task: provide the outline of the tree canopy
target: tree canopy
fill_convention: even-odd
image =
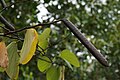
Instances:
[[[57,80],[58,78],[61,80],[114,80],[112,79],[119,80],[120,78],[120,51],[119,49],[120,47],[120,2],[119,0],[1,0],[0,11],[0,35],[2,48],[0,44],[0,57],[3,50],[4,42],[8,46],[4,50],[5,52],[7,48],[9,62],[9,66],[4,69],[0,67],[0,79],[7,79],[12,78],[10,79],[27,80]],[[60,21],[63,17],[67,19],[77,26],[77,27],[88,40],[93,43],[96,48],[103,54],[108,61],[110,67],[105,67],[100,64],[90,53],[85,47],[64,24],[64,23]],[[24,65],[24,59],[30,61]],[[5,19],[8,23],[2,20]],[[29,56],[29,53],[33,55]],[[25,55],[30,57],[26,57],[25,59]],[[28,54],[23,54],[27,52]],[[35,53],[34,55],[31,53]],[[22,60],[21,58],[22,55]],[[19,62],[20,59],[20,64]]]

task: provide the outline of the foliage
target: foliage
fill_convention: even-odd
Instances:
[[[12,42],[7,46],[8,52],[9,62],[10,62],[6,70],[7,75],[12,79],[17,79],[19,72],[19,55],[17,53],[17,46],[16,42]]]
[[[36,47],[38,40],[38,35],[35,29],[28,29],[25,35],[24,43],[23,44],[20,55],[20,62],[21,64],[25,64],[29,62],[34,54],[36,49]]]
[[[61,72],[60,72],[63,65],[65,66],[65,80],[114,80],[112,79],[119,80],[120,78],[120,53],[120,49],[119,51],[120,45],[120,14],[120,9],[119,4],[120,6],[120,1],[118,0],[64,0],[5,0],[5,1],[7,5],[12,5],[10,4],[15,3],[10,7],[5,10],[4,9],[1,13],[10,23],[14,24],[16,30],[20,29],[27,26],[33,26],[39,23],[47,23],[56,20],[64,18],[66,18],[73,22],[74,24],[78,26],[79,30],[95,45],[104,56],[108,59],[110,67],[106,68],[99,64],[94,58],[94,57],[88,54],[89,52],[73,35],[65,26],[64,24],[60,23],[51,24],[47,25],[43,25],[42,28],[40,27],[35,28],[38,33],[39,38],[41,34],[44,37],[40,38],[39,43],[41,40],[43,43],[38,44],[35,55],[34,54],[32,58],[27,64],[23,65],[20,65],[20,69],[18,79],[22,80],[26,80],[26,79],[30,80],[33,79],[42,80],[46,80],[46,75],[48,80],[50,80],[53,78],[48,74],[51,74],[57,78],[62,76]],[[1,36],[1,37],[6,44],[7,45],[11,43],[12,41],[16,41],[17,47],[18,47],[18,51],[21,50],[24,36],[25,36],[25,31],[21,31],[14,34],[10,34],[9,37]],[[71,66],[71,61],[67,59],[66,58],[66,56],[61,58],[59,57],[60,53],[61,52],[66,49],[72,51],[70,52],[77,53],[73,55],[75,56],[77,55],[80,65],[81,66],[77,68],[73,66]],[[44,15],[38,19],[42,20],[39,22],[37,18],[38,11],[40,13],[38,8],[37,7],[38,5],[45,6],[48,11],[47,15]],[[0,72],[0,79],[6,79],[9,77],[4,73],[6,72],[2,72],[1,74]],[[2,35],[1,33],[7,33],[7,31],[0,27],[0,31],[0,35]],[[11,39],[10,37],[14,37],[21,38],[22,40]],[[52,29],[47,31],[43,34],[46,29],[44,28],[49,27]],[[0,26],[4,27],[4,23],[0,23]],[[3,10],[2,6],[0,6],[0,10]],[[42,48],[41,44],[46,46]],[[68,60],[64,62],[64,59]],[[46,73],[47,75],[43,74]],[[46,39],[44,40],[41,39]]]
[[[81,66],[80,65],[78,60],[74,54],[75,53],[73,53],[68,50],[63,50],[60,54],[59,56],[63,59],[67,61],[73,65],[77,67]],[[69,56],[68,57],[68,55],[69,55]]]

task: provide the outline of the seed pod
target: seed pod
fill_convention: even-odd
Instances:
[[[90,41],[88,41],[86,37],[80,32],[76,26],[66,19],[63,19],[61,20],[71,31],[78,39],[91,53],[101,64],[108,67],[109,66],[107,61],[103,55],[98,51]]]

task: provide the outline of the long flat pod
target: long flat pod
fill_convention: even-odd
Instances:
[[[76,26],[66,19],[63,19],[61,20],[72,32],[81,42],[91,53],[101,64],[105,66],[109,66],[107,61],[103,55],[96,49],[92,43],[88,41],[86,37],[83,35],[82,34],[78,29]]]

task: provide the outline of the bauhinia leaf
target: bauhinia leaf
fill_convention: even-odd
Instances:
[[[0,68],[0,72],[4,72],[5,69],[1,67]]]
[[[41,56],[40,58],[42,58],[38,60],[37,63],[38,69],[42,72],[43,72],[50,67],[52,63],[51,62],[49,58],[45,56]]]
[[[48,39],[51,31],[50,28],[46,28],[40,36],[39,34],[39,39],[38,46],[40,46],[39,49],[42,53],[42,49],[46,49],[48,45]]]
[[[7,47],[8,52],[9,64],[7,68],[6,67],[6,72],[7,74],[12,80],[17,79],[19,71],[19,56],[17,52],[17,43],[15,42],[11,42]]]
[[[35,29],[27,29],[27,33],[26,31],[24,42],[21,50],[20,57],[20,62],[21,64],[25,64],[30,61],[35,52],[37,43],[38,41],[38,34]]]
[[[9,62],[8,58],[8,55],[6,46],[4,42],[2,40],[0,43],[0,67],[5,68],[9,67],[8,66],[8,60]]]
[[[63,59],[68,61],[68,62],[76,67],[79,67],[80,65],[78,60],[74,53],[70,52],[70,51],[66,49],[62,51],[59,56]]]
[[[59,68],[55,66],[51,66],[49,70],[47,71],[46,76],[47,80],[59,80],[60,74],[60,69]]]

